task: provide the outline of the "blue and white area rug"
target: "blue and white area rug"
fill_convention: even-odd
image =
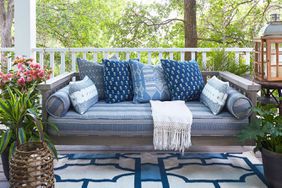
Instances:
[[[183,156],[178,153],[131,153],[99,154],[71,154],[60,156],[59,160],[55,163],[56,188],[135,188],[212,188],[267,188],[263,175],[261,163],[251,152],[241,153],[242,154],[228,153],[186,153]]]

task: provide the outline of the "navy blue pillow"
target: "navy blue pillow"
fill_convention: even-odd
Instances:
[[[198,100],[202,91],[204,87],[204,81],[200,70],[198,65],[196,61],[182,62],[175,61],[162,59],[161,62],[164,72],[165,78],[167,82],[171,95],[172,100],[183,100],[187,101]]]
[[[125,101],[132,100],[133,96],[133,89],[130,70],[129,62],[127,61],[123,61],[111,59],[110,60],[106,59],[103,60],[104,68],[104,75],[105,97],[105,101],[108,103],[115,103]]]

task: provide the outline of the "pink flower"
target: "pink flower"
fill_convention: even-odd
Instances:
[[[30,67],[33,69],[40,69],[41,67],[39,63],[33,62],[30,64]]]
[[[32,80],[32,77],[27,77],[26,81],[28,82],[32,82],[33,78]]]
[[[25,85],[25,81],[24,77],[22,77],[18,79],[17,83],[20,85]]]
[[[3,83],[6,83],[10,80],[8,74],[4,74],[2,78]]]
[[[45,75],[44,70],[40,70],[37,74],[38,77],[40,78],[44,78]]]
[[[18,63],[17,66],[20,71],[23,71],[24,69],[23,64],[22,63]]]
[[[8,79],[11,79],[13,76],[13,74],[9,73],[7,75]]]

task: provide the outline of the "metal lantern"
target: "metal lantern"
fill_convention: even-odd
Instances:
[[[282,20],[281,22],[279,14],[271,14],[271,20],[266,27],[260,39],[255,40],[255,53],[254,70],[256,79],[262,81],[282,81]]]

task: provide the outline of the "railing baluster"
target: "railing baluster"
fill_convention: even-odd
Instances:
[[[121,59],[119,57],[119,52],[116,52],[115,55],[117,59]]]
[[[191,52],[191,60],[195,60],[195,52]]]
[[[104,59],[108,59],[109,54],[107,53],[109,52],[107,52],[103,53],[103,55]]]
[[[185,59],[185,52],[181,52],[181,61],[184,61]]]
[[[87,60],[87,52],[83,52],[83,59]]]
[[[126,60],[128,61],[130,58],[130,52],[126,52]]]
[[[173,60],[173,52],[170,52],[169,55],[170,60]]]
[[[7,69],[8,73],[11,69],[12,67],[12,62],[11,53],[9,53],[8,56]]]
[[[162,58],[163,60],[163,56],[162,52],[159,52],[159,64],[161,60]]]
[[[50,65],[52,72],[51,77],[53,78],[55,74],[54,71],[55,71],[54,66],[54,54],[55,56],[54,52],[50,52]]]
[[[206,70],[207,59],[206,58],[206,52],[202,52],[202,62],[203,64],[202,65],[204,70]]]
[[[151,59],[151,52],[148,52],[148,64],[151,65],[152,64]]]
[[[97,53],[95,51],[93,54],[93,60],[96,64],[98,60],[97,56]]]
[[[60,70],[60,74],[66,73],[65,72],[65,52],[62,52],[60,53],[61,57],[61,61]]]
[[[240,56],[239,52],[235,52],[235,63],[238,65],[239,64]]]
[[[246,52],[246,58],[245,56],[246,60],[246,65],[250,66],[248,65],[250,65],[250,60],[251,56],[250,58],[250,52]]]
[[[39,62],[42,68],[44,65],[44,51],[40,51],[39,54]],[[35,53],[36,53],[36,52],[35,51]]]
[[[76,56],[75,52],[71,52],[72,64],[72,72],[76,72]]]

